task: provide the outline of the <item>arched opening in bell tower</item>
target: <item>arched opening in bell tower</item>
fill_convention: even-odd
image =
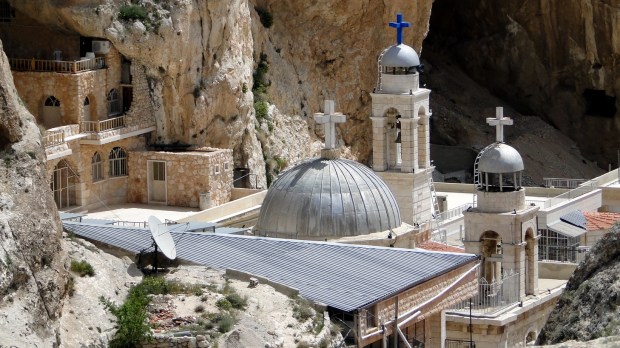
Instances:
[[[401,114],[396,108],[390,106],[384,113],[383,117],[387,119],[386,142],[386,157],[388,160],[388,170],[400,168],[402,162],[401,131],[401,126],[400,122]]]
[[[481,245],[482,264],[481,265],[481,277],[485,279],[488,283],[492,283],[496,280],[501,279],[502,271],[502,253],[501,238],[499,234],[494,231],[487,231],[482,234],[480,239]]]

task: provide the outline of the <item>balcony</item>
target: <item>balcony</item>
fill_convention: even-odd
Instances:
[[[29,71],[36,72],[46,72],[69,73],[76,73],[93,70],[101,69],[105,67],[105,58],[98,58],[75,61],[65,61],[45,60],[27,59],[9,58],[11,70],[25,72]]]
[[[47,135],[43,137],[43,144],[46,149],[56,146],[61,145],[66,142],[65,141],[65,134],[63,130],[55,130],[53,131],[51,130],[46,132]]]
[[[107,120],[99,121],[82,121],[82,133],[100,133],[109,131],[125,127],[125,115],[113,118]]]

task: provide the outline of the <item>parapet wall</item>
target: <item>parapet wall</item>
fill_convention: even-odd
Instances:
[[[521,189],[517,191],[507,192],[497,192],[477,191],[477,208],[479,212],[492,213],[503,213],[510,212],[516,209],[518,211],[525,209],[525,189]]]

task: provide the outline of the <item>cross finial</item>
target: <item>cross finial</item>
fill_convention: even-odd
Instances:
[[[335,149],[335,123],[344,123],[346,120],[346,116],[339,112],[335,114],[334,109],[335,103],[331,100],[324,100],[324,113],[315,113],[314,118],[315,122],[319,124],[324,124],[325,142],[325,149]]]
[[[402,29],[406,27],[410,27],[410,23],[402,21],[402,14],[397,14],[397,21],[395,22],[390,22],[388,26],[393,27],[397,29],[397,44],[399,45],[403,43],[403,33]]]
[[[504,138],[503,125],[513,125],[513,120],[507,117],[503,117],[503,107],[496,107],[496,118],[487,118],[487,123],[492,126],[496,126],[496,142],[504,142]]]

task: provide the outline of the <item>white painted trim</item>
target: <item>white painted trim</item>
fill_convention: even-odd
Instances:
[[[148,133],[157,130],[155,126],[150,127],[127,133],[98,140],[81,140],[79,144],[88,145],[101,145],[128,138],[138,135]]]
[[[75,140],[76,140],[87,137],[89,135],[85,133],[78,133],[80,134],[69,136],[70,137],[65,137],[65,142],[69,142]]]
[[[47,159],[45,160],[48,161],[64,157],[69,156],[72,154],[72,150],[70,149],[67,150],[53,154],[48,156],[46,154]]]
[[[167,181],[168,177],[167,168],[167,162],[160,160],[147,160],[147,200],[148,204],[155,205],[168,205],[167,196]],[[164,162],[165,190],[165,202],[151,201],[151,195],[152,167],[151,162]]]

